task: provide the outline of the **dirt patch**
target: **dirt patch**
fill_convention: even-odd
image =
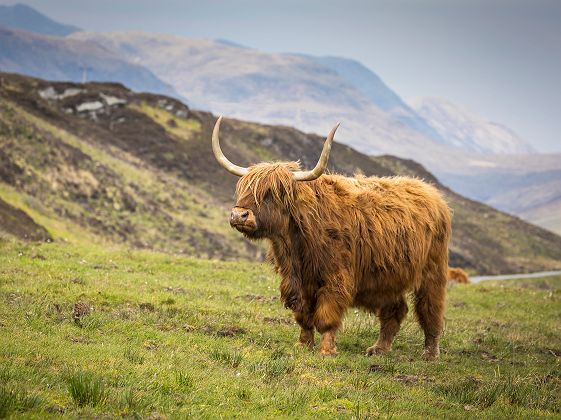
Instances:
[[[376,364],[372,364],[369,368],[368,371],[372,373],[376,372],[380,373],[384,373],[387,371],[380,365]]]
[[[92,309],[88,303],[82,302],[79,301],[74,304],[73,308],[72,317],[75,323],[81,326],[81,319],[86,316],[90,314]]]
[[[86,281],[81,278],[75,277],[77,278],[74,278],[70,281],[74,284],[77,284],[82,286],[86,285]]]
[[[490,362],[497,362],[501,360],[495,355],[491,353],[486,351],[482,351],[481,354],[481,358]]]
[[[25,212],[12,206],[0,198],[0,229],[20,239],[28,241],[52,241],[52,238],[45,228],[38,224]]]
[[[59,405],[52,405],[47,407],[46,406],[46,411],[51,414],[57,415],[61,415],[65,413],[65,408]]]
[[[237,298],[239,298],[243,300],[251,302],[255,301],[261,303],[268,303],[280,300],[278,296],[267,296],[261,295],[247,294],[245,295],[237,296]]]
[[[150,312],[154,312],[155,311],[155,307],[152,303],[148,303],[144,302],[146,303],[140,303],[139,306],[140,309],[146,311]]]
[[[199,330],[205,334],[222,337],[233,337],[239,335],[245,334],[246,330],[244,328],[237,326],[229,326],[223,327],[218,330],[211,326],[205,325]]]
[[[394,377],[394,381],[395,380],[406,385],[412,385],[423,384],[427,383],[431,381],[427,376],[421,375],[411,375],[399,374],[395,376]]]
[[[159,346],[156,342],[151,340],[148,340],[144,342],[143,347],[148,350],[153,351],[157,350],[159,347]]]
[[[177,286],[177,287],[170,286],[167,286],[163,287],[163,289],[164,291],[169,292],[175,294],[186,294],[186,290],[182,287]]]
[[[246,332],[244,328],[237,326],[229,326],[219,330],[216,334],[219,336],[224,337],[231,337],[244,334]]]
[[[290,318],[274,317],[264,317],[263,319],[264,323],[273,324],[295,325],[294,324],[294,320]]]
[[[94,340],[85,337],[77,336],[72,336],[74,337],[70,337],[69,340],[74,343],[85,344],[90,344],[94,342]]]

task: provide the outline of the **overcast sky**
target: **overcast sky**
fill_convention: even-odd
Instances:
[[[543,152],[561,151],[561,0],[242,0],[24,0],[27,4],[58,21],[73,24],[89,31],[113,31],[136,30],[166,33],[199,38],[221,38],[270,52],[298,52],[319,55],[335,55],[357,59],[374,71],[404,99],[419,96],[440,96],[464,106],[488,119],[506,125]],[[0,4],[14,4],[14,1],[0,0]]]

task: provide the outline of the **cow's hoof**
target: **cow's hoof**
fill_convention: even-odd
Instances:
[[[376,345],[369,347],[366,352],[366,355],[369,356],[376,355],[380,355],[388,353],[390,350],[390,348],[381,347]]]
[[[431,361],[436,359],[439,358],[440,352],[438,348],[434,349],[435,348],[431,349],[425,349],[422,355],[422,359],[426,361]]]
[[[295,347],[300,347],[298,348],[313,350],[314,346],[314,343],[312,342],[304,342],[298,341],[295,343]]]
[[[327,357],[334,357],[337,355],[337,351],[336,348],[324,349],[326,348],[320,348],[319,352],[320,354],[321,355]]]

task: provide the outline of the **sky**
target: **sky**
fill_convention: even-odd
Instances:
[[[356,59],[375,72],[404,99],[422,96],[441,97],[456,103],[487,119],[507,126],[541,152],[561,152],[561,0],[158,0],[21,0],[26,4],[60,22],[75,25],[89,31],[115,31],[138,30],[198,38],[223,39],[268,52],[294,52],[318,55],[332,55]],[[16,2],[0,0],[0,4],[8,5]]]

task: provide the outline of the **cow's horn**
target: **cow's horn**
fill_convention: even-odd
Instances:
[[[336,131],[341,123],[338,123],[331,131],[325,141],[322,152],[317,164],[312,170],[308,171],[297,171],[293,172],[295,181],[310,181],[316,179],[321,176],[327,166],[329,155],[331,148],[333,139]]]
[[[248,173],[248,168],[238,166],[230,162],[225,156],[222,151],[220,147],[219,140],[219,132],[222,116],[220,116],[216,122],[213,130],[212,139],[212,148],[216,159],[225,169],[231,173],[240,177]]]

